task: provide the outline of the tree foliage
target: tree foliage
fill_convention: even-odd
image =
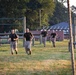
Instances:
[[[65,6],[58,2],[57,1],[54,14],[50,19],[50,24],[55,24],[63,21],[67,21],[68,19],[67,10]]]
[[[51,15],[49,21],[50,25],[52,25],[62,22],[68,22],[68,10],[62,3],[58,2],[56,2],[55,12],[52,14],[54,14],[51,18]],[[72,11],[72,20],[74,20],[74,17],[75,15]]]
[[[36,29],[38,25],[39,28],[39,17],[40,19],[39,15],[41,14],[41,26],[44,25],[48,25],[48,17],[49,15],[52,16],[55,6],[53,0],[28,0],[30,1],[26,4],[27,6],[26,16],[27,18],[27,25],[31,26],[30,27],[34,26]],[[40,11],[41,9],[41,13]],[[34,15],[33,16],[33,14],[34,14]]]
[[[25,2],[26,4],[27,0],[0,0],[0,8],[2,15],[3,16],[0,16],[1,17],[22,17],[22,16],[25,12],[26,11],[26,7]]]
[[[0,18],[6,17],[11,18],[20,18],[24,16],[26,16],[27,27],[29,27],[31,29],[35,29],[40,28],[38,27],[49,25],[49,24],[51,25],[56,24],[60,22],[64,22],[62,21],[68,22],[68,11],[66,7],[61,3],[65,1],[66,0],[62,0],[62,2],[59,2],[59,0],[56,0],[56,2],[53,2],[53,0],[0,0]],[[20,32],[21,31],[23,30],[20,28],[23,28],[22,21],[18,20],[13,21],[9,21],[7,20],[9,24],[15,24],[7,27],[3,25],[1,26],[0,27],[1,29],[0,29],[3,33],[5,29],[6,30],[8,31],[11,27],[18,28]],[[40,14],[41,16],[41,26],[40,25]],[[73,16],[72,14],[72,18],[74,18],[74,14],[72,12]],[[0,20],[0,24],[4,22],[3,21],[1,22]],[[4,29],[3,31],[1,30],[3,28]],[[16,25],[17,23],[17,27]]]
[[[35,26],[35,28],[39,27],[39,15],[40,15],[39,11],[41,10],[41,22],[42,24],[41,25],[45,24],[43,25],[48,25],[48,15],[52,16],[55,6],[53,0],[0,0],[0,18],[5,17],[9,17],[14,18],[12,17],[17,18],[19,18],[25,16],[26,16],[27,20],[27,27],[29,27],[33,29],[34,29]]]

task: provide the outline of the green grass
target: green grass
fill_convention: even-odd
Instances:
[[[10,54],[10,46],[11,45],[7,44],[0,46],[0,75],[72,75],[71,60],[70,52],[68,50],[68,40],[60,41],[56,42],[56,47],[54,48],[52,47],[52,43],[48,42],[47,41],[47,46],[45,47],[43,47],[43,44],[39,44],[39,42],[35,42],[35,46],[32,46],[32,55],[27,55],[25,52],[24,48],[22,44],[22,43],[21,39],[18,44],[18,55],[15,54],[13,55]],[[76,51],[75,49],[75,53],[76,54]],[[76,57],[76,55],[75,54],[75,57]]]

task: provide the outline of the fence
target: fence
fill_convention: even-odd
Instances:
[[[11,33],[0,33],[0,44],[8,44],[9,42],[8,43],[9,34]],[[41,31],[31,31],[33,34],[34,35],[33,44],[34,46],[34,42],[35,40],[40,42],[40,45],[42,43],[42,39],[40,33],[41,35]],[[57,36],[56,40],[61,41],[65,40],[64,39],[64,35],[62,31],[56,31],[57,35]],[[50,35],[52,32],[53,31],[48,31],[47,41],[48,40],[50,40]],[[23,33],[16,33],[19,35],[19,39],[23,39]]]

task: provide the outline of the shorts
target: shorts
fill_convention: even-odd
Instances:
[[[51,41],[54,42],[56,41],[56,38],[51,38]]]
[[[31,46],[32,42],[30,41],[25,41],[25,49],[27,50],[31,50]]]
[[[42,37],[42,42],[46,42],[47,38],[46,37]]]
[[[11,51],[12,50],[16,50],[17,48],[17,41],[13,41],[15,42],[10,42]]]

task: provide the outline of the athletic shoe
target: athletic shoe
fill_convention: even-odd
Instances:
[[[27,54],[30,55],[31,55],[31,51],[28,51]]]
[[[11,54],[13,55],[13,51]]]
[[[29,51],[29,55],[31,55],[31,51]]]
[[[18,52],[16,50],[16,54],[18,54]]]

